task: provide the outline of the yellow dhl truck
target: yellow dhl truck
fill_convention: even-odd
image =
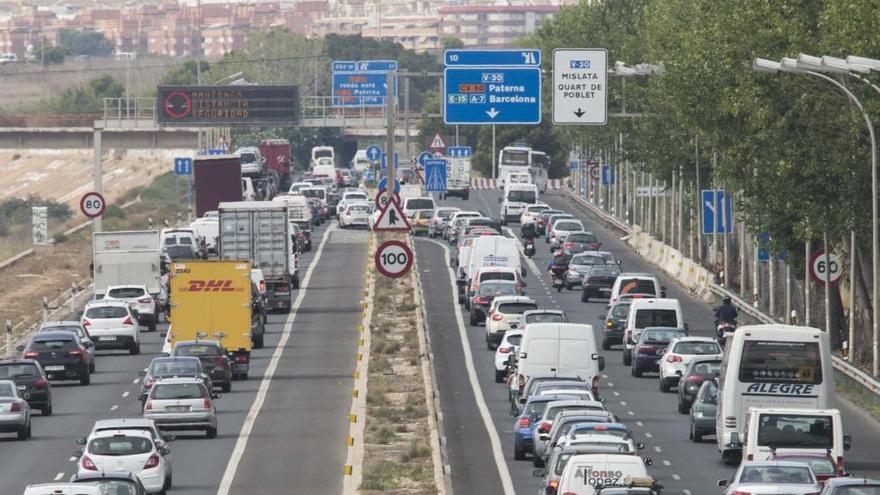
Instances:
[[[251,265],[249,261],[233,260],[213,260],[209,261],[181,261],[172,263],[170,280],[171,326],[170,340],[172,348],[177,342],[199,340],[218,340],[228,354],[233,377],[247,379],[252,343],[252,322]]]

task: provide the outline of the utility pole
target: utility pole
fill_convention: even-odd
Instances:
[[[102,139],[103,123],[100,124],[96,123],[93,130],[93,177],[94,191],[103,196],[102,183]],[[92,220],[93,232],[102,232],[102,217],[98,216]]]
[[[491,126],[492,150],[492,177],[493,179],[497,178],[496,157],[497,154],[496,149],[496,132],[495,125],[494,122]]]
[[[386,82],[388,90],[386,98],[386,153],[385,157],[386,165],[386,205],[390,205],[394,198],[394,186],[396,178],[396,170],[394,157],[396,116],[395,107],[395,103],[392,89],[395,81],[396,73],[392,71],[388,71],[386,75]],[[392,279],[391,288],[392,315],[395,319],[397,315],[396,298],[396,279]]]
[[[697,262],[702,263],[703,254],[702,239],[702,231],[704,222],[702,214],[703,210],[700,174],[700,160],[699,151],[698,134],[695,134],[694,138],[695,154],[695,168],[696,188],[695,192],[697,207],[696,211],[698,223],[696,230],[697,236]]]

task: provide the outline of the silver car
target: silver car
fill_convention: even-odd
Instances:
[[[819,493],[821,487],[810,467],[802,463],[783,461],[746,461],[741,463],[731,480],[722,479],[717,482],[717,486],[726,488],[725,495],[731,495],[737,493],[749,493],[755,495],[785,494],[790,495],[805,495]]]
[[[25,440],[31,437],[31,415],[30,408],[26,400],[22,399],[18,394],[17,388],[14,382],[10,380],[0,380],[0,433],[16,433],[19,440]]]
[[[195,378],[165,378],[157,381],[151,389],[144,407],[143,417],[154,420],[161,430],[204,430],[208,438],[214,438],[217,434],[217,425],[216,410],[212,400],[221,397],[207,389],[202,380]]]

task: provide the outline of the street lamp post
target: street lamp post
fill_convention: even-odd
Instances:
[[[861,67],[868,67],[868,65],[854,64],[848,58],[847,66],[843,67],[834,59],[813,57],[801,54],[798,59],[788,58],[783,58],[781,62],[777,62],[758,58],[753,61],[753,68],[758,71],[772,73],[783,72],[805,74],[822,79],[831,83],[846,94],[851,102],[856,106],[862,115],[868,128],[871,144],[872,206],[872,271],[873,275],[872,298],[873,319],[872,317],[872,371],[875,376],[880,374],[880,354],[878,328],[878,319],[880,319],[880,307],[877,302],[880,298],[880,283],[878,279],[880,264],[880,251],[878,251],[878,201],[877,152],[877,142],[873,123],[861,102],[847,87],[833,78],[820,72],[827,72],[850,75],[853,70],[861,71]],[[880,62],[875,66],[880,68]]]

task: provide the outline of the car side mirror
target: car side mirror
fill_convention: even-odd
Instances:
[[[147,374],[147,369],[142,369],[144,370],[139,371],[139,374],[138,372],[139,377],[145,377]]]
[[[728,486],[728,480],[724,479],[720,479],[722,480],[717,480],[716,485],[716,486],[720,487],[724,487]]]
[[[165,332],[163,332],[159,334],[160,338],[165,339],[167,337],[167,333]]]
[[[212,393],[212,399],[220,399],[222,396],[220,394],[216,393]]]
[[[653,465],[653,461],[652,458],[646,457],[642,459],[644,460],[643,461],[646,466],[651,466]]]
[[[616,263],[619,267],[621,264],[621,260],[616,260]]]
[[[170,450],[164,447],[158,449],[158,453],[163,456],[168,456],[166,455],[170,454]]]
[[[537,468],[539,469],[533,469],[532,472],[532,476],[535,477],[543,477],[547,474],[546,473],[545,469],[541,468]]]
[[[75,443],[78,445],[85,445],[87,440],[86,437],[80,437],[76,439]]]
[[[598,315],[597,318],[598,319],[601,321],[604,321],[606,318],[606,316],[602,315]]]
[[[852,445],[852,437],[849,435],[844,435],[843,438],[843,449],[846,451],[850,450]]]

